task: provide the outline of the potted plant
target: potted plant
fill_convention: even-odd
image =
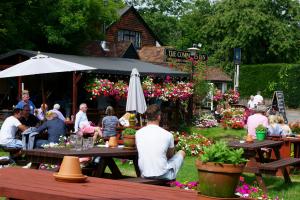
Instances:
[[[131,128],[126,128],[122,133],[123,136],[124,148],[131,149],[135,149],[136,145],[135,144],[135,136],[136,130]]]
[[[196,160],[196,166],[198,170],[199,183],[198,190],[201,194],[200,195],[213,197],[212,200],[216,197],[221,198],[228,198],[232,199],[234,196],[235,190],[238,184],[240,175],[243,171],[245,163],[247,160],[243,158],[244,149],[233,149],[227,146],[226,142],[218,142],[207,147],[203,147],[203,151],[199,159]]]
[[[260,141],[263,141],[265,139],[267,131],[267,128],[265,127],[261,124],[257,126],[255,130],[256,130],[256,139]]]
[[[131,127],[135,127],[136,123],[136,119],[134,118],[136,118],[135,114],[130,114],[129,119],[129,126]]]

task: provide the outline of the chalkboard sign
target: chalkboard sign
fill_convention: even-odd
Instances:
[[[278,109],[278,111],[283,117],[285,121],[285,123],[288,123],[287,116],[286,118],[285,106],[284,99],[284,95],[282,91],[275,91],[273,96],[272,105],[272,106],[276,108],[277,111]]]

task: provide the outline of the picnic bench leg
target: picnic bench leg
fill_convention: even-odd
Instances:
[[[141,175],[140,170],[138,164],[138,157],[135,157],[133,160],[134,167],[136,172],[137,177],[140,177]]]
[[[291,180],[288,172],[286,167],[284,167],[280,168],[280,169],[284,177],[285,181],[285,183],[291,183]],[[280,158],[280,153],[279,148],[274,148],[274,152],[277,160],[280,160],[281,156]]]
[[[259,173],[255,173],[256,179],[259,185],[262,189],[265,194],[267,193],[267,188],[263,180],[262,175],[260,172]]]
[[[106,166],[107,168],[107,163],[105,159],[101,158],[96,170],[93,174],[94,177],[99,177],[99,178],[103,177]]]
[[[109,157],[111,158],[104,158],[108,160],[106,161],[110,170],[111,170],[112,174],[113,177],[116,178],[120,178],[122,177],[122,173],[120,171],[118,167],[113,159],[114,158]]]

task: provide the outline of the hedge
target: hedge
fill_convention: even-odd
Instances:
[[[300,64],[260,64],[258,65],[242,65],[240,68],[240,81],[239,90],[242,98],[249,98],[250,95],[255,95],[257,91],[261,91],[263,96],[266,98],[272,98],[274,91],[279,90],[283,90],[285,97],[285,102],[287,106],[296,108],[300,106]]]

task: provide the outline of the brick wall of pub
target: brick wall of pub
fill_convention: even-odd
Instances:
[[[118,30],[127,30],[141,32],[141,47],[146,46],[154,46],[156,45],[156,41],[155,39],[140,20],[134,13],[133,11],[129,11],[121,17],[119,21],[118,21],[110,27],[107,31],[106,37],[106,41],[110,42],[111,43],[118,42]]]

